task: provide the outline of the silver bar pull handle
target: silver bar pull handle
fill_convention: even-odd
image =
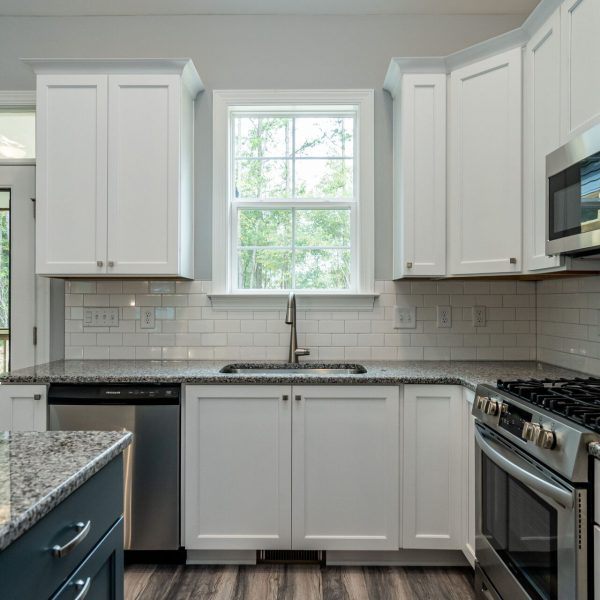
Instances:
[[[287,395],[283,395],[282,398],[283,401],[287,401],[289,400],[289,396],[286,394]]]
[[[91,527],[91,521],[88,520],[87,523],[79,522],[74,525],[77,533],[72,539],[63,546],[55,545],[51,548],[52,555],[57,558],[61,558],[71,553],[87,536]]]
[[[484,454],[495,464],[517,480],[541,494],[553,500],[568,509],[574,507],[574,493],[560,487],[544,477],[536,474],[518,463],[522,462],[525,466],[527,463],[523,460],[518,458],[509,451],[504,449],[501,445],[484,437],[476,426],[474,433],[477,444]]]
[[[87,595],[90,589],[91,585],[91,577],[89,577],[85,580],[78,580],[74,582],[74,585],[80,593],[73,600],[83,600]]]

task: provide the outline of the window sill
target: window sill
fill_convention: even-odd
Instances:
[[[371,293],[367,294],[317,293],[296,293],[296,301],[298,310],[372,310],[378,294]],[[245,294],[209,294],[213,310],[285,310],[288,297],[287,293],[258,294],[249,293]]]

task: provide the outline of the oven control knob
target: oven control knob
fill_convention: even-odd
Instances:
[[[533,424],[529,422],[525,422],[523,426],[522,435],[521,437],[525,440],[530,442],[534,440],[534,424]]]
[[[490,399],[487,397],[482,396],[478,396],[476,400],[476,409],[482,411],[484,411],[486,406]]]
[[[536,445],[543,449],[553,449],[556,444],[556,436],[554,432],[550,430],[544,430],[542,427],[536,439]]]
[[[494,400],[489,399],[485,406],[484,410],[485,414],[492,416],[496,415],[498,412],[498,402]]]

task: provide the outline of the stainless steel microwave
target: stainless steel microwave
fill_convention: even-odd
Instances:
[[[572,139],[546,157],[547,194],[546,221],[546,255],[567,254],[583,256],[600,254],[600,123]]]

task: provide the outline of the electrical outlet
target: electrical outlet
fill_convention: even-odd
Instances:
[[[472,322],[473,326],[477,327],[481,327],[485,326],[486,322],[486,306],[473,306],[472,311]]]
[[[416,328],[416,307],[412,306],[405,307],[399,306],[394,306],[394,329],[412,329]]]
[[[452,324],[452,315],[450,306],[437,306],[437,328],[450,328]]]
[[[89,307],[84,309],[84,314],[83,325],[86,327],[115,327],[119,325],[119,308]]]
[[[143,329],[155,329],[155,311],[154,307],[142,307],[140,311],[140,321],[141,319],[140,328]]]

